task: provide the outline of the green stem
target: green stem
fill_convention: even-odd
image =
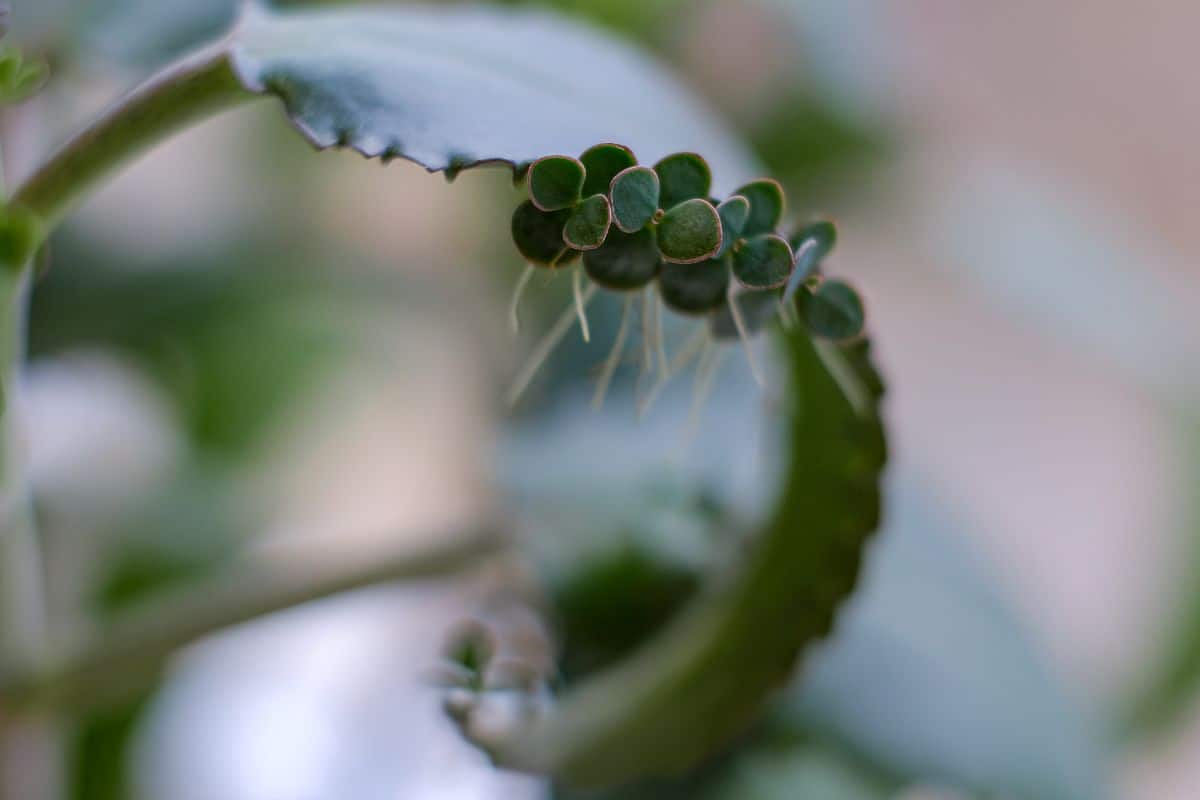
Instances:
[[[48,234],[88,191],[120,167],[177,130],[204,117],[256,97],[241,86],[230,64],[227,49],[222,43],[190,56],[152,78],[115,105],[111,110],[64,146],[16,191],[13,201],[40,217]]]
[[[496,531],[482,530],[471,535],[447,537],[447,542],[422,551],[402,553],[332,573],[328,568],[290,565],[284,570],[267,570],[261,566],[233,569],[201,584],[149,599],[145,606],[127,613],[121,620],[55,654],[30,670],[0,675],[0,700],[11,709],[32,710],[48,706],[77,706],[107,701],[148,684],[171,654],[202,637],[255,618],[348,591],[393,581],[445,576],[482,562],[502,550],[508,538]]]

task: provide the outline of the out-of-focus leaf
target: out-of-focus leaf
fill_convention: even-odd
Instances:
[[[1027,800],[1097,800],[1111,796],[1103,752],[1094,737],[1094,727],[1037,649],[988,574],[948,529],[946,521],[918,487],[892,487],[887,523],[865,571],[862,588],[848,608],[836,635],[814,652],[789,699],[791,719],[819,737],[832,737],[891,773],[983,794]]]
[[[759,179],[741,187],[734,193],[746,198],[750,206],[749,216],[743,226],[742,235],[749,237],[763,234],[774,233],[783,216],[785,208],[785,196],[781,185],[773,179]]]
[[[874,774],[840,754],[818,746],[795,745],[790,747],[768,748],[746,754],[734,762],[728,776],[723,779],[713,791],[705,793],[704,800],[798,800],[802,798],[817,800],[887,800],[894,797],[897,788],[892,781]]]
[[[1181,716],[1192,706],[1191,702],[1200,687],[1200,584],[1193,578],[1181,592],[1182,598],[1177,604],[1178,611],[1170,622],[1170,632],[1164,652],[1160,653],[1145,677],[1144,682],[1132,696],[1123,718],[1119,720],[1119,734],[1126,738],[1160,736],[1181,721]],[[1191,494],[1191,506],[1185,513],[1183,538],[1193,549],[1191,575],[1195,576],[1200,570],[1200,504],[1196,494]],[[1189,476],[1193,487],[1200,478],[1200,425],[1195,417],[1179,422],[1182,437],[1189,442],[1192,456],[1180,472]]]
[[[779,288],[785,284],[793,268],[794,258],[790,246],[782,237],[774,234],[767,234],[754,237],[735,249],[733,256],[733,275],[742,286],[755,290],[765,290]]]
[[[611,230],[602,246],[583,254],[583,267],[591,279],[603,287],[617,291],[628,291],[642,288],[652,281],[659,272],[662,261],[653,232],[647,228],[631,234],[624,233],[619,230]]]
[[[103,264],[95,252],[89,257],[77,256],[71,239],[57,241],[58,262],[35,291],[30,321],[30,348],[36,354],[82,345],[115,347],[134,356],[169,389],[194,442],[212,451],[228,454],[254,444],[258,435],[346,349],[355,333],[331,309],[370,292],[383,296],[378,286],[357,292],[349,276],[336,283],[303,277],[304,270],[262,271],[255,254],[232,255],[226,267],[207,263],[192,270],[129,270]]]
[[[432,170],[456,170],[486,162],[505,162],[515,167],[555,153],[581,153],[600,142],[617,142],[651,162],[682,148],[704,153],[725,187],[747,178],[752,163],[739,143],[657,64],[633,49],[580,25],[540,12],[488,8],[403,6],[390,8],[313,10],[271,13],[255,9],[243,19],[229,47],[234,70],[249,90],[280,97],[295,125],[318,147],[349,146],[367,156],[406,157]]]
[[[120,523],[121,534],[93,596],[92,611],[98,622],[109,620],[131,606],[173,586],[214,571],[236,548],[228,485],[209,479],[186,479],[153,504]],[[154,694],[151,690],[100,711],[88,713],[76,725],[69,743],[69,785],[71,800],[128,800],[133,791],[129,769],[133,739]]]

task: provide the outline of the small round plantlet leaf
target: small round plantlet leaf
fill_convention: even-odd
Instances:
[[[833,222],[826,220],[819,220],[805,226],[793,234],[790,241],[795,255],[795,267],[784,294],[784,302],[789,301],[804,282],[815,273],[823,260],[832,250],[836,243],[837,231]]]
[[[641,289],[652,281],[659,272],[662,262],[653,231],[648,227],[631,233],[625,233],[618,229],[610,231],[604,244],[597,249],[583,253],[583,268],[590,279],[598,285],[611,290],[626,291]]]
[[[768,234],[755,237],[744,242],[733,254],[733,274],[742,285],[748,288],[759,290],[778,288],[786,283],[793,267],[794,257],[791,248],[785,239],[775,234]]]
[[[701,314],[717,310],[724,304],[730,281],[730,270],[726,259],[712,259],[694,264],[665,263],[658,277],[659,296],[667,307],[684,314]]]
[[[543,211],[555,211],[573,207],[580,200],[585,180],[584,166],[579,160],[564,156],[550,156],[537,160],[530,168],[529,179],[531,200],[537,208]]]
[[[711,171],[707,163],[700,155],[693,153],[678,153],[666,157],[653,167],[660,179],[661,187],[660,208],[670,209],[688,200],[709,197],[712,181]]]
[[[660,192],[660,178],[654,170],[644,167],[635,166],[625,170],[614,177],[609,188],[614,219],[617,227],[627,234],[645,228],[659,208]]]
[[[748,199],[750,210],[749,216],[741,234],[747,237],[774,232],[782,218],[785,208],[785,198],[783,188],[777,181],[770,179],[759,179],[743,186],[734,193]]]
[[[833,340],[844,340],[853,338],[861,334],[865,323],[865,314],[862,300],[854,289],[842,281],[828,280],[811,292],[802,292],[799,296],[799,309],[801,314],[812,335]]]
[[[658,247],[665,261],[677,263],[695,263],[713,258],[720,250],[722,242],[722,233],[720,219],[716,210],[706,199],[692,199],[675,206],[663,216],[658,226]]]
[[[602,245],[609,231],[612,219],[611,207],[608,198],[603,194],[596,194],[585,199],[574,208],[563,229],[563,241],[571,248],[582,251],[594,250]]]
[[[778,293],[774,291],[751,291],[737,293],[729,297],[726,304],[710,318],[710,332],[715,339],[730,340],[740,338],[729,304],[736,302],[749,336],[753,336],[765,328],[768,323],[778,312],[780,307]]]
[[[579,158],[586,172],[582,193],[584,197],[607,193],[614,178],[621,172],[637,164],[637,159],[631,150],[623,145],[613,144],[600,144],[589,149]]]
[[[741,237],[749,215],[750,207],[747,198],[737,195],[729,198],[716,207],[721,223],[723,235],[722,246],[718,256],[724,255],[733,244]]]
[[[547,212],[540,210],[530,201],[525,201],[515,210],[511,223],[511,231],[514,242],[518,250],[526,260],[535,265],[552,267],[561,265],[569,260],[568,249],[564,241],[564,227],[573,213],[569,210]]]

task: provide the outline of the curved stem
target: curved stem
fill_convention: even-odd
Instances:
[[[66,648],[33,668],[0,676],[0,700],[10,709],[97,703],[146,684],[171,654],[207,635],[259,617],[352,590],[388,582],[442,576],[466,569],[499,552],[507,540],[499,531],[481,530],[467,536],[451,535],[446,543],[415,552],[409,551],[337,571],[315,566],[310,569],[291,564],[285,571],[264,570],[260,565],[233,569],[213,579],[152,599],[114,624]]]
[[[16,191],[13,201],[41,217],[47,233],[102,179],[175,131],[197,120],[257,97],[242,87],[232,68],[225,45],[221,43],[193,55],[164,70],[121,100],[101,118],[62,147]]]

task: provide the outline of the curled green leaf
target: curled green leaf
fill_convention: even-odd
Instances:
[[[630,233],[641,229],[649,223],[659,208],[660,190],[660,179],[654,170],[644,167],[635,166],[621,172],[613,178],[609,190],[616,224],[623,232]]]
[[[749,237],[774,232],[782,218],[785,208],[785,196],[781,185],[773,179],[759,179],[739,188],[734,194],[744,196],[748,201],[750,208],[749,216],[743,230],[743,235]]]
[[[586,172],[585,180],[582,191],[583,196],[588,197],[597,194],[606,194],[614,178],[621,172],[637,164],[637,159],[629,148],[622,145],[607,143],[594,146],[586,151],[580,158]]]
[[[675,311],[685,314],[701,314],[719,309],[724,304],[730,281],[730,269],[725,259],[711,259],[703,262],[691,264],[664,263],[658,278],[658,288],[660,296],[665,305]]]
[[[648,227],[628,234],[618,229],[610,231],[604,244],[597,249],[583,253],[583,268],[592,281],[605,288],[618,291],[627,291],[640,289],[653,281],[663,263],[653,233]]]
[[[742,243],[733,254],[733,274],[742,285],[751,289],[762,290],[782,287],[787,281],[793,267],[794,257],[790,247],[786,240],[775,234],[767,234],[757,236]]]
[[[666,157],[657,163],[654,168],[660,179],[661,185],[660,208],[669,209],[688,200],[709,197],[712,183],[712,174],[708,164],[701,156],[695,153],[678,153]]]
[[[542,211],[555,211],[573,207],[580,199],[585,179],[584,166],[579,160],[564,156],[548,156],[533,163],[530,169],[529,178],[531,199],[535,206]]]
[[[677,263],[694,263],[712,258],[719,252],[722,242],[722,235],[720,219],[715,208],[705,199],[692,199],[679,204],[665,214],[658,225],[658,245],[665,261]]]
[[[792,236],[790,240],[795,256],[795,267],[784,294],[784,302],[790,300],[805,280],[815,273],[823,260],[832,250],[836,243],[837,233],[834,223],[827,220],[819,220],[803,227]]]
[[[602,245],[609,231],[612,219],[611,207],[607,195],[597,194],[587,198],[577,205],[566,222],[563,231],[563,241],[571,248],[582,251],[592,250]]]
[[[865,315],[863,304],[857,292],[846,283],[836,280],[824,281],[814,292],[804,292],[799,295],[799,307],[802,318],[814,336],[838,341],[852,339],[860,335],[864,329]]]
[[[568,249],[564,241],[564,228],[571,215],[571,210],[548,212],[540,210],[530,201],[525,201],[515,210],[511,223],[511,231],[514,242],[518,250],[526,260],[533,264],[541,266],[560,266]]]

